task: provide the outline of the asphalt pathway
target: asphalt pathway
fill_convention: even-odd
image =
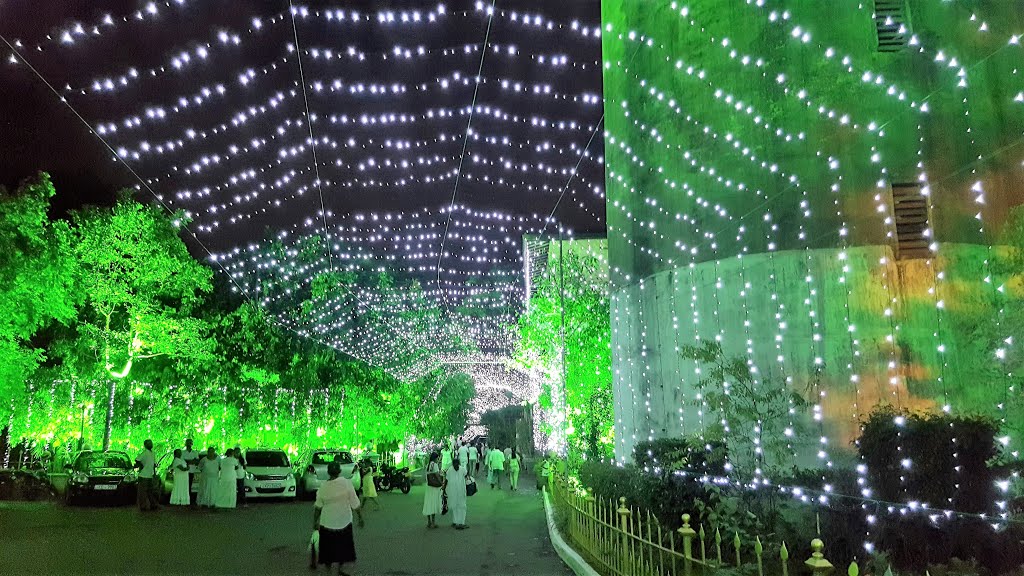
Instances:
[[[69,508],[57,503],[0,503],[0,575],[26,574],[309,574],[307,545],[313,523],[311,502],[261,502],[242,509],[211,512],[165,508],[159,512],[144,514],[131,507]],[[441,517],[441,528],[429,530],[421,513],[424,487],[420,483],[406,496],[399,492],[380,494],[381,511],[370,508],[365,514],[366,526],[355,531],[358,563],[347,570],[354,575],[409,576],[423,575],[474,576],[523,575],[560,576],[572,574],[552,548],[547,533],[542,500],[531,476],[524,475],[519,491],[482,489],[468,501],[468,530],[456,531],[450,527],[450,515]]]

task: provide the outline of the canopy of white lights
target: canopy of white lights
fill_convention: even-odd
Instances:
[[[534,386],[501,366],[512,350],[511,327],[524,303],[523,235],[603,230],[603,162],[599,3],[554,8],[533,1],[524,12],[509,2],[403,3],[348,3],[236,2],[230,14],[198,0],[170,0],[143,4],[134,12],[98,14],[91,21],[59,22],[46,38],[6,38],[10,68],[48,86],[125,169],[125,185],[187,217],[186,234],[196,252],[229,278],[234,288],[290,329],[406,378],[446,365],[475,374],[487,400],[476,410],[528,398]],[[350,279],[318,294],[302,308],[296,295],[321,278],[344,278]],[[393,285],[376,281],[383,271],[394,279]]]

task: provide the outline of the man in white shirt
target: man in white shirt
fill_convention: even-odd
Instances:
[[[503,452],[498,449],[492,449],[488,454],[486,463],[488,470],[488,481],[492,489],[497,485],[500,488],[501,475],[503,475],[505,466],[505,460]]]
[[[478,473],[478,460],[479,458],[478,449],[476,445],[471,444],[467,446],[468,450],[468,460],[469,464],[468,471],[472,474]]]
[[[198,465],[201,458],[201,454],[193,449],[193,441],[190,437],[185,440],[185,446],[182,452],[182,458],[188,466],[189,489],[190,499],[193,505],[195,504],[195,493],[193,490],[193,486],[196,476],[199,472]]]
[[[153,441],[147,438],[144,442],[144,449],[135,460],[135,468],[139,469],[137,489],[137,499],[140,510],[145,511],[159,509],[159,501],[156,488],[156,459],[153,450]]]

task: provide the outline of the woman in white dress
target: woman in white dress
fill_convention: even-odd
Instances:
[[[428,521],[427,528],[437,528],[436,516],[441,514],[442,510],[442,490],[440,486],[436,487],[426,484],[423,508],[423,515],[427,517]],[[440,474],[439,454],[436,452],[431,453],[429,462],[426,468],[426,474],[429,475],[435,473]]]
[[[200,486],[198,493],[198,505],[203,507],[214,508],[216,501],[217,489],[219,482],[219,464],[215,449],[211,446],[207,452],[206,456],[200,460],[199,467]]]
[[[220,461],[219,467],[220,471],[216,492],[215,504],[217,508],[235,508],[237,504],[237,473],[240,466],[239,461],[235,458],[233,450],[228,449],[226,454]]]
[[[171,466],[173,481],[173,486],[169,503],[172,505],[181,505],[186,506],[190,505],[190,492],[188,466],[183,458],[181,449],[175,449]]]
[[[467,503],[466,479],[469,472],[464,468],[461,468],[459,460],[455,459],[445,473],[445,489],[448,499],[449,508],[452,514],[453,527],[460,530],[469,527],[466,525]]]

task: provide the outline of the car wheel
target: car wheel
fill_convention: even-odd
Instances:
[[[410,492],[411,488],[411,483],[407,482],[405,482],[401,487],[401,491],[403,494],[407,494]]]

